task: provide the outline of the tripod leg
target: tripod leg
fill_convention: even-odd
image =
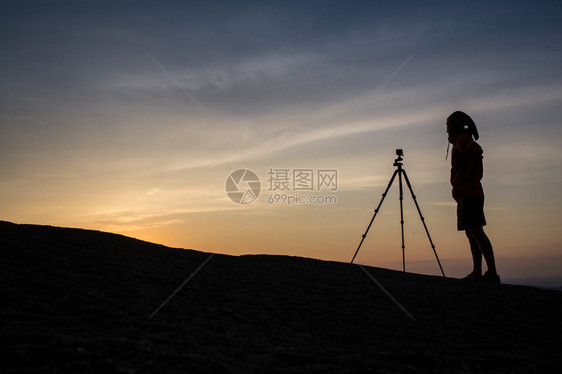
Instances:
[[[364,241],[369,230],[372,225],[375,218],[393,182],[399,170],[395,170],[388,184],[386,189],[382,195],[382,198],[374,212],[374,214],[365,232],[362,236],[362,238],[354,255],[351,261],[351,263],[353,263],[355,258],[357,255]]]
[[[398,169],[399,173],[399,193],[400,209],[400,213],[401,235],[402,250],[403,258],[403,270],[405,273],[405,251],[404,230],[404,226],[403,205],[403,189],[402,176],[403,170],[400,168]]]
[[[425,220],[423,216],[414,193],[410,182],[405,170],[402,170],[405,179],[417,209],[422,222],[426,232],[428,238],[434,253],[443,277],[445,277],[445,275],[436,251],[435,246],[431,238],[430,234],[426,225]]]

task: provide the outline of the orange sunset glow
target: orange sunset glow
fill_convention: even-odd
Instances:
[[[445,120],[455,109],[467,112],[476,121],[484,154],[485,229],[493,244],[499,273],[506,283],[562,285],[562,200],[559,193],[562,180],[562,99],[561,6],[552,2],[513,2],[508,9],[486,2],[477,7],[452,3],[434,4],[322,3],[227,2],[195,6],[179,3],[126,3],[44,6],[28,9],[21,5],[3,5],[0,134],[0,219],[13,222],[83,228],[117,233],[168,246],[227,254],[282,254],[349,263],[393,173],[396,148],[404,149],[404,165],[447,277],[461,277],[470,271],[471,261],[467,238],[456,229],[456,203],[452,200]],[[402,270],[398,184],[394,182],[355,261],[367,265]],[[404,188],[404,221],[406,270],[426,274],[441,274],[410,192]],[[236,170],[251,170],[257,179],[228,178]],[[236,202],[228,192],[237,188],[242,192]]]

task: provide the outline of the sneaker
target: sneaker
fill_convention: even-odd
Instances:
[[[461,279],[463,280],[478,281],[482,280],[483,276],[479,274],[471,273],[469,274],[463,278]]]
[[[489,283],[501,284],[501,281],[499,275],[495,274],[491,274],[488,272],[486,272],[481,278],[482,281]]]

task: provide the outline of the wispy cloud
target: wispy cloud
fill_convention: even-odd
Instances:
[[[369,93],[367,101],[362,101],[364,102],[356,106],[346,119],[346,120],[339,125],[316,149],[312,154],[315,155],[335,136],[336,136],[339,131],[350,122],[353,121],[358,114],[368,102],[373,100],[386,86],[412,59],[416,55],[413,53],[401,64],[381,83],[373,90]]]
[[[110,18],[104,6],[6,7],[5,37],[0,42],[4,55],[0,72],[0,203],[5,219],[96,227],[111,231],[125,228],[166,232],[204,217],[215,226],[224,225],[229,215],[254,214],[264,218],[257,230],[237,245],[241,252],[262,237],[268,238],[282,230],[277,245],[289,248],[314,247],[320,236],[307,238],[306,245],[296,233],[298,214],[313,207],[272,208],[262,201],[243,207],[233,204],[224,193],[224,179],[235,168],[251,168],[261,174],[271,167],[338,167],[341,177],[338,204],[325,211],[333,226],[344,229],[367,196],[377,201],[392,172],[393,148],[406,149],[406,167],[421,201],[440,215],[450,206],[444,121],[452,110],[463,109],[477,119],[485,158],[485,186],[492,219],[506,206],[512,216],[528,217],[530,211],[553,211],[548,219],[542,215],[517,234],[535,237],[537,230],[552,242],[556,242],[555,215],[562,211],[561,203],[553,198],[561,181],[560,128],[562,90],[561,57],[559,52],[562,5],[555,1],[536,6],[526,1],[512,1],[509,8],[484,0],[475,5],[403,3],[283,2],[190,4],[164,1],[114,4]],[[266,224],[277,216],[288,218],[280,225]],[[513,241],[512,235],[497,239],[499,243]]]
[[[154,56],[149,53],[147,53],[148,56],[158,67],[178,88],[208,116],[212,119],[215,124],[222,129],[225,134],[228,135],[233,142],[238,145],[243,152],[245,152],[250,159],[253,157],[250,154],[246,149],[223,125],[207,107],[198,100],[188,88],[184,85],[164,66]]]

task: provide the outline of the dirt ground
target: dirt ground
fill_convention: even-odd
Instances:
[[[562,364],[562,293],[528,287],[487,284],[405,273],[370,267],[363,268],[387,289],[413,318],[397,306],[358,265],[282,256],[247,256],[235,257],[169,248],[117,235],[92,231],[0,222],[0,298],[0,370],[5,373],[39,372],[194,373],[272,373],[349,372],[534,373],[558,373]],[[160,305],[206,261],[205,265],[159,310]]]

